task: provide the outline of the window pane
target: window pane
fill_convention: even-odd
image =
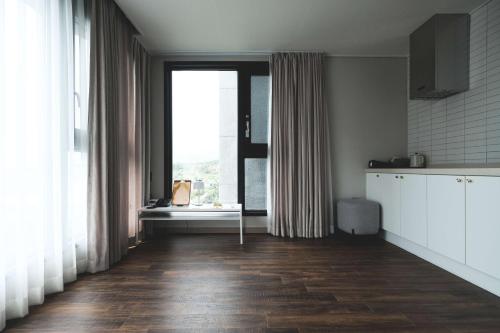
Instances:
[[[202,203],[220,202],[225,203],[237,203],[237,71],[172,71],[172,136],[173,180],[179,179],[200,180],[204,181],[204,190],[200,193],[192,190],[192,202],[198,202],[198,194]]]
[[[267,182],[267,168],[266,170],[267,159],[257,158],[247,158],[245,161],[245,210],[266,210],[267,206],[267,190],[266,186]]]
[[[252,76],[251,79],[251,143],[268,143],[268,118],[269,96],[269,76]]]

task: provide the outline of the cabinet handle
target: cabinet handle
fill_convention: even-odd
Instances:
[[[396,179],[400,178],[398,177],[400,176],[395,176]]]
[[[467,177],[466,181],[467,179],[467,183],[472,183],[473,182],[472,179],[468,179]]]
[[[403,179],[405,177],[401,176],[400,175],[400,179]]]
[[[456,180],[459,184],[460,182],[461,184],[462,180],[461,178],[457,178]]]
[[[381,176],[378,174],[375,176],[378,178]]]

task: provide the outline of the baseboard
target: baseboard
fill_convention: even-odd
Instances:
[[[387,241],[423,259],[457,276],[482,288],[500,297],[500,280],[493,277],[447,257],[439,254],[425,247],[423,247],[406,239],[387,231],[382,231],[381,237]]]

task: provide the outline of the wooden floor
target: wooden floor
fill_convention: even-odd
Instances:
[[[44,305],[33,307],[27,318],[9,321],[7,332],[260,332],[500,332],[500,299],[378,238],[358,239],[337,236],[332,239],[287,241],[263,235],[246,236],[246,245],[240,247],[237,235],[178,235],[167,239],[144,244],[131,251],[127,258],[107,272],[79,277],[78,281],[67,286],[66,292],[48,297]]]

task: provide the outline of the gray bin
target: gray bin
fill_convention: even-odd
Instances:
[[[338,228],[350,234],[364,235],[377,234],[379,230],[380,222],[380,207],[378,203],[364,199],[343,199],[338,201],[337,206],[337,220]]]

